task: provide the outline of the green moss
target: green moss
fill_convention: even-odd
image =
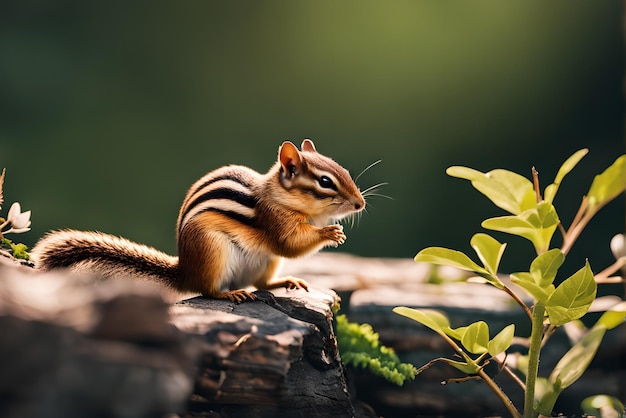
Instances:
[[[399,386],[403,385],[406,379],[413,380],[417,371],[413,365],[400,362],[398,357],[392,349],[381,344],[378,335],[369,324],[350,323],[345,315],[336,316],[338,346],[343,362],[352,366],[367,369],[371,372]]]

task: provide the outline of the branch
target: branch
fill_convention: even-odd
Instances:
[[[517,295],[510,289],[505,285],[502,289],[513,298],[524,310],[531,321],[532,321],[532,313],[529,307],[520,299],[518,295]]]
[[[538,371],[539,360],[543,330],[543,322],[545,311],[545,306],[539,302],[533,307],[533,317],[531,329],[531,337],[528,358],[528,368],[526,380],[526,386],[524,406],[524,418],[535,418],[534,405],[535,387]]]
[[[534,188],[536,196],[537,203],[539,203],[543,201],[543,199],[541,195],[541,193],[538,175],[539,174],[535,167],[533,166],[531,170],[533,181]]]
[[[601,272],[595,275],[594,278],[597,283],[618,283],[621,281],[615,281],[614,282],[615,278],[610,278],[614,280],[612,280],[607,282],[611,275],[626,266],[626,257],[619,257],[615,263],[610,266],[606,268]],[[617,279],[622,279],[621,277]]]

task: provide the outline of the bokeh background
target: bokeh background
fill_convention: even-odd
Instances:
[[[390,183],[379,191],[393,199],[374,198],[340,250],[364,256],[412,257],[425,246],[440,245],[471,252],[469,240],[484,218],[503,214],[465,181],[448,177],[444,169],[453,164],[481,169],[506,168],[529,176],[532,165],[537,167],[544,187],[551,182],[560,164],[575,151],[586,146],[591,152],[566,179],[555,204],[563,221],[568,226],[594,177],[624,152],[624,14],[622,1],[396,1],[304,1],[98,2],[25,0],[5,2],[0,7],[0,167],[7,167],[4,211],[15,199],[32,212],[33,231],[18,237],[31,246],[46,230],[71,227],[112,232],[175,254],[174,229],[178,208],[188,187],[202,174],[227,163],[244,164],[264,173],[273,163],[281,141],[313,138],[319,151],[333,157],[356,174],[375,160],[383,160],[359,179],[361,189],[380,182]],[[578,270],[587,256],[596,272],[613,261],[607,244],[613,235],[624,230],[624,196],[604,209],[588,227],[570,256]],[[529,242],[495,233],[496,238],[510,243],[502,266],[510,271],[528,269],[523,260],[533,251]]]

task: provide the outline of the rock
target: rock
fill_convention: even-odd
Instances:
[[[162,301],[161,289],[143,283],[120,279],[101,281],[64,272],[44,273],[10,262],[3,262],[0,268],[0,328],[4,333],[0,346],[0,417],[72,417],[99,416],[122,417],[196,416],[229,417],[362,417],[373,416],[353,400],[339,355],[333,328],[333,309],[340,300],[335,292],[312,289],[308,292],[279,289],[272,292],[257,291],[258,301],[239,304],[198,297],[170,305]]]
[[[277,290],[272,293],[257,291],[259,300],[238,305],[204,298],[196,298],[183,301],[172,307],[172,323],[182,330],[202,337],[205,346],[195,387],[191,409],[197,411],[220,411],[221,416],[236,417],[351,417],[366,414],[353,404],[338,351],[332,325],[332,307],[338,303],[338,297],[334,292],[310,289],[310,292]]]
[[[90,280],[67,274],[35,274],[31,269],[4,267],[0,269],[0,329],[3,335],[0,343],[0,416],[5,417],[152,417],[184,410],[193,386],[194,366],[200,348],[187,336],[168,322],[168,305],[162,301],[159,290],[141,283],[122,281],[103,282],[96,285]]]

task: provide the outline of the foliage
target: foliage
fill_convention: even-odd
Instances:
[[[613,417],[617,418],[618,417],[622,418],[626,416],[624,412],[624,404],[619,399],[605,395],[594,395],[583,400],[581,406],[584,412],[589,416],[602,417]]]
[[[516,173],[501,169],[485,173],[466,167],[451,167],[446,171],[451,176],[469,180],[476,189],[509,215],[487,219],[481,224],[484,228],[524,238],[531,242],[537,254],[529,263],[528,271],[517,272],[510,275],[511,282],[527,292],[534,299],[530,307],[498,277],[500,262],[507,245],[484,233],[474,234],[470,243],[478,258],[479,264],[462,252],[440,247],[425,248],[418,253],[414,260],[468,270],[480,276],[469,280],[485,283],[506,292],[523,308],[531,322],[531,335],[527,342],[528,352],[517,372],[526,376],[525,384],[509,367],[501,354],[510,348],[514,332],[513,324],[506,327],[490,340],[488,325],[481,320],[465,327],[452,329],[445,315],[439,312],[398,307],[393,311],[416,321],[437,332],[454,349],[457,359],[442,358],[433,360],[419,370],[421,371],[440,360],[470,375],[476,375],[491,387],[513,416],[521,416],[517,409],[506,395],[482,369],[490,361],[496,361],[525,391],[524,416],[550,415],[560,393],[580,378],[592,361],[606,331],[620,325],[626,316],[626,302],[619,303],[603,314],[596,324],[560,359],[548,378],[538,378],[540,352],[549,338],[558,327],[585,316],[596,297],[598,283],[624,282],[623,278],[608,277],[626,265],[623,236],[614,238],[611,247],[617,259],[616,263],[595,276],[587,260],[572,276],[557,281],[558,272],[572,246],[593,216],[610,201],[626,190],[626,155],[622,155],[602,173],[595,177],[569,229],[564,228],[553,202],[564,178],[589,151],[583,149],[573,154],[560,168],[553,182],[541,193],[538,174],[534,168],[532,181]],[[563,242],[561,248],[551,248],[552,237],[558,228],[562,232]]]
[[[6,219],[0,217],[0,252],[18,259],[28,260],[29,256],[26,245],[21,243],[16,243],[4,237],[5,234],[14,233],[21,233],[29,231],[31,223],[30,219],[31,211],[21,212],[21,207],[18,202],[14,202],[9,209]],[[0,176],[0,210],[3,203],[3,185],[6,171],[4,168]]]
[[[378,336],[369,324],[361,324],[349,322],[346,315],[338,315],[336,319],[337,337],[340,354],[343,362],[358,367],[365,368],[377,375],[399,386],[403,385],[406,379],[414,379],[417,370],[410,364],[402,363],[392,349],[381,344]]]
[[[27,251],[28,247],[24,244],[20,243],[15,244],[10,240],[6,238],[2,238],[0,242],[0,246],[3,248],[7,248],[11,253],[13,257],[18,259],[29,260],[29,254]]]

